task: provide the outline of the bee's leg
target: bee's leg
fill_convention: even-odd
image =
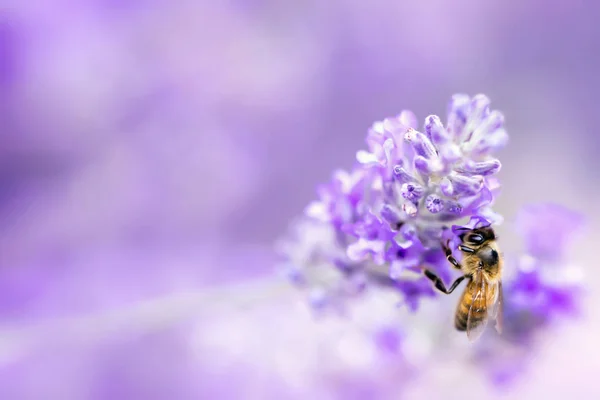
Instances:
[[[447,290],[443,282],[439,277],[429,270],[425,270],[424,272],[427,278],[434,282],[436,288],[442,292],[446,294],[452,293],[457,286],[465,279],[465,276],[462,276],[456,279],[451,286]]]
[[[447,259],[456,269],[462,269],[462,268],[459,262],[453,257],[451,249],[448,247],[449,241],[446,242],[446,243],[442,245],[444,251]]]

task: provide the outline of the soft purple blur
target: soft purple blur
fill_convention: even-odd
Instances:
[[[371,123],[408,107],[422,120],[430,113],[444,115],[448,99],[454,92],[485,93],[506,116],[510,143],[502,153],[502,193],[496,207],[511,224],[521,206],[534,201],[554,201],[583,213],[590,223],[586,235],[573,245],[572,262],[583,265],[589,283],[599,278],[594,245],[600,240],[596,199],[599,194],[600,114],[596,109],[600,85],[600,28],[597,23],[600,3],[562,0],[517,2],[460,0],[343,2],[339,0],[290,2],[259,0],[193,1],[140,0],[28,1],[9,0],[0,9],[0,291],[0,399],[88,398],[92,399],[231,398],[397,398],[393,357],[373,362],[369,345],[352,343],[361,327],[334,327],[352,339],[348,343],[310,320],[288,292],[282,305],[253,298],[258,304],[244,318],[245,287],[218,291],[221,285],[243,284],[272,273],[272,245],[315,196],[317,184],[328,180],[334,168],[351,166]],[[598,294],[588,296],[585,321],[550,338],[525,386],[516,389],[522,398],[600,394],[593,372],[600,368]],[[450,372],[437,368],[427,378],[415,379],[408,398],[438,397],[457,385]],[[503,245],[517,250],[525,245],[499,230]],[[365,350],[352,359],[340,346],[344,345]],[[455,393],[486,393],[484,385]],[[385,334],[380,337],[384,347],[395,347]],[[230,344],[222,342],[219,333],[232,335]],[[242,382],[238,388],[229,387],[231,378]]]

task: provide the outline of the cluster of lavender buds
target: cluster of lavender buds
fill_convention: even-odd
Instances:
[[[504,118],[501,113],[490,109],[490,101],[486,96],[457,94],[450,100],[446,124],[435,114],[425,118],[423,130],[419,131],[416,117],[411,111],[403,111],[397,116],[374,123],[367,133],[367,149],[356,152],[357,163],[350,171],[336,170],[331,182],[318,188],[318,200],[309,204],[302,219],[295,224],[291,237],[281,243],[280,250],[287,259],[286,273],[296,284],[309,287],[311,302],[319,308],[330,306],[342,311],[346,299],[358,295],[371,285],[389,288],[402,294],[401,302],[413,310],[417,309],[420,298],[436,295],[430,283],[421,273],[424,266],[434,270],[443,278],[449,276],[449,268],[441,247],[442,241],[453,237],[448,227],[468,217],[481,217],[494,224],[502,223],[502,217],[493,211],[492,207],[500,186],[494,175],[500,170],[501,162],[492,155],[507,143],[508,137],[503,127]]]

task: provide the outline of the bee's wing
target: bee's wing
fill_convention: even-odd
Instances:
[[[466,331],[468,337],[471,342],[476,341],[481,336],[487,325],[488,319],[487,288],[488,284],[482,272],[479,272],[475,274],[471,287],[472,293],[472,299],[470,308],[468,314]]]
[[[497,332],[500,334],[502,333],[503,323],[503,302],[504,304],[503,296],[503,292],[502,283],[503,282],[499,281],[496,286],[497,295],[495,301],[496,302],[492,305],[493,307],[492,316],[496,321],[495,327]]]

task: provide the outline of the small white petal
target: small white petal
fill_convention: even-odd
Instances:
[[[384,123],[382,121],[378,121],[374,123],[371,128],[372,131],[378,134],[383,135],[385,131],[384,127]]]
[[[417,212],[417,208],[416,207],[413,203],[409,201],[405,201],[402,206],[402,210],[409,216],[412,217],[416,216]]]
[[[401,123],[406,126],[412,128],[416,129],[418,125],[418,121],[414,113],[410,111],[406,110],[404,110],[399,114],[398,118]]]
[[[376,254],[382,252],[385,247],[385,242],[377,240],[367,240],[361,237],[357,242],[350,244],[347,248],[347,256],[353,261],[362,261],[367,256],[368,252],[372,251]]]
[[[305,215],[323,222],[329,222],[330,217],[324,204],[318,201],[312,201],[305,209]]]
[[[397,260],[396,260],[391,263],[389,270],[389,275],[392,279],[396,279],[400,278],[405,270],[404,265],[403,263]]]
[[[393,141],[392,139],[387,139],[384,143],[383,145],[383,149],[385,153],[386,159],[387,162],[383,165],[388,165],[392,160],[392,158],[391,153],[395,146]]]
[[[377,164],[380,162],[379,161],[375,155],[364,150],[361,150],[356,153],[356,158],[359,163],[364,164]]]

